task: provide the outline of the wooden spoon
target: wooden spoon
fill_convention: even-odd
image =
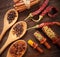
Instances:
[[[22,38],[22,36],[26,33],[27,29],[27,25],[26,22],[22,21],[18,22],[11,28],[8,38],[6,42],[0,50],[0,55],[8,45],[14,41],[20,38]],[[22,26],[22,30],[23,29],[22,33],[19,35],[16,34],[17,32],[14,33],[15,30],[13,29],[19,24],[23,25]],[[18,26],[17,31],[19,28]],[[19,29],[18,33],[20,31]]]
[[[4,26],[2,32],[0,36],[0,43],[6,31],[17,21],[18,17],[18,13],[15,9],[11,9],[7,11],[4,17]],[[9,22],[8,17],[10,13],[10,15],[9,19],[10,18],[13,18],[12,22],[9,23]],[[11,14],[11,12],[15,13],[15,17],[13,14],[13,16],[11,16],[10,12]],[[13,17],[14,16],[14,19]],[[10,21],[11,21],[11,20],[10,19]]]
[[[18,57],[22,57],[25,53],[27,49],[27,43],[23,40],[19,40],[15,42],[10,46],[10,47],[7,54],[7,57],[13,57],[17,56]]]

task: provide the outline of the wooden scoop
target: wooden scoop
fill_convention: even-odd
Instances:
[[[17,21],[18,17],[18,13],[15,9],[11,9],[7,11],[4,17],[4,26],[2,32],[0,36],[0,43],[6,31]],[[13,16],[11,16],[10,12],[15,12],[15,17],[11,23],[9,23],[8,17],[9,13],[10,15],[9,19],[10,17],[13,18]],[[10,19],[10,21],[11,21],[11,20]]]
[[[10,46],[10,47],[7,54],[7,57],[13,57],[17,56],[18,57],[22,57],[25,53],[27,49],[27,43],[23,40],[19,40],[15,42]]]
[[[23,37],[22,36],[26,33],[27,29],[27,25],[26,22],[22,21],[18,22],[11,28],[8,38],[6,42],[0,50],[0,55],[8,45],[14,41],[19,39]],[[21,35],[17,35],[17,32],[13,32],[15,31],[14,28],[19,24],[23,25],[22,26],[22,30],[23,29],[22,33],[19,34]],[[17,31],[19,28],[18,26]],[[19,31],[18,30],[18,32],[19,32]]]

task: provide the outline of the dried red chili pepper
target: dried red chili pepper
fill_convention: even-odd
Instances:
[[[45,0],[45,1],[41,7],[37,10],[29,14],[29,16],[24,20],[26,20],[34,16],[39,14],[40,12],[44,10],[44,9],[48,4],[49,0]]]
[[[45,9],[45,8],[48,4],[49,0],[45,0],[45,1],[41,7],[37,10],[35,10],[37,11],[30,13],[34,16],[38,14],[43,10]]]
[[[39,19],[37,20],[31,19],[35,22],[39,22],[48,12],[48,14],[50,17],[55,17],[57,15],[58,11],[55,7],[51,6],[49,6],[39,15]],[[49,13],[53,11],[54,11],[53,13]]]
[[[52,6],[48,6],[39,16],[39,19],[38,20],[32,19],[34,22],[39,22],[47,13],[51,10]]]
[[[45,26],[52,25],[54,25],[55,24],[60,26],[60,22],[45,22],[47,23],[43,23],[39,24],[27,29],[28,30],[36,28],[41,28]]]
[[[58,9],[56,7],[52,6],[51,10],[48,12],[48,16],[52,17],[56,17],[56,16],[58,13]]]

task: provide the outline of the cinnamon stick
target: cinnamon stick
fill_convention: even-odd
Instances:
[[[22,3],[18,6],[14,5],[14,7],[17,11],[21,12],[27,9],[27,6],[26,8],[25,4]],[[31,3],[30,7],[38,3],[40,0],[33,0],[35,1],[31,0],[30,5]],[[15,0],[13,0],[13,1],[14,1]]]
[[[21,0],[13,0],[15,4],[16,3],[20,1]]]
[[[23,5],[26,5],[21,1],[17,3],[13,6],[16,7]],[[34,2],[34,0],[29,1],[32,2]]]

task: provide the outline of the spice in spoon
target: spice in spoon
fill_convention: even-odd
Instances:
[[[22,33],[23,31],[23,24],[17,24],[13,29],[13,34],[16,34],[18,38]]]
[[[15,11],[12,11],[8,13],[7,19],[10,24],[14,19],[15,19],[16,15]]]
[[[13,57],[22,57],[25,52],[27,48],[27,45],[25,41],[23,40],[19,40],[17,41],[11,45],[10,49],[9,50],[10,55]]]

